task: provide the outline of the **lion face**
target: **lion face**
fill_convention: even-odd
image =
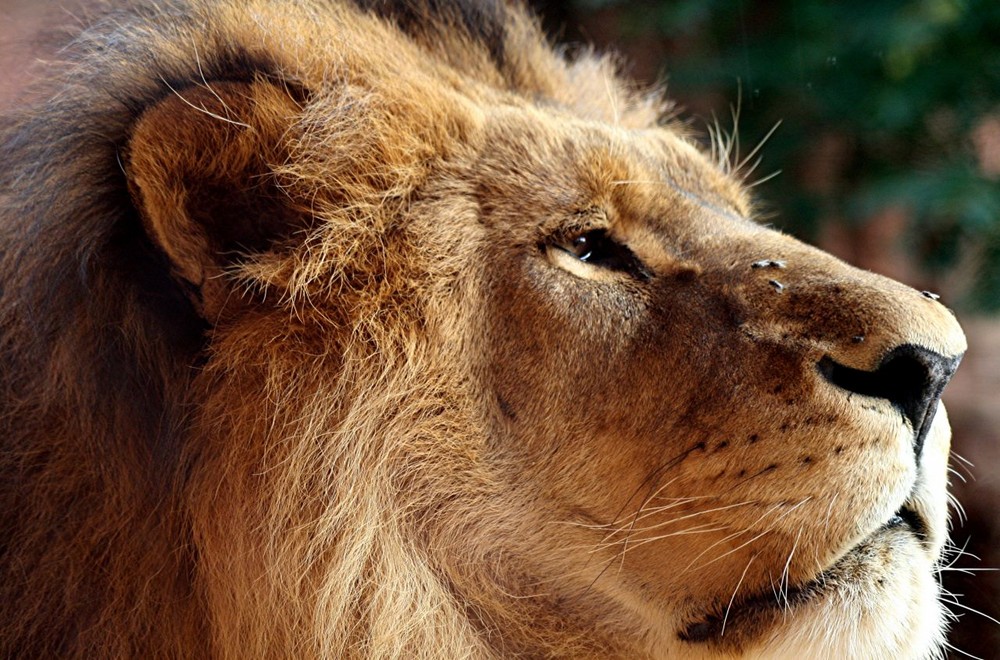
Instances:
[[[966,346],[952,314],[932,297],[856,268],[754,222],[742,192],[668,129],[630,131],[555,118],[498,117],[480,166],[488,265],[488,385],[495,400],[491,452],[514,496],[532,511],[544,545],[546,585],[569,599],[584,593],[613,602],[663,656],[744,652],[777,657],[921,657],[935,653],[943,627],[934,568],[945,538],[948,422],[936,399]],[[527,142],[549,150],[526,166],[515,150]]]
[[[948,421],[937,399],[966,347],[955,317],[932,296],[854,268],[757,222],[746,189],[673,124],[658,121],[664,107],[619,79],[609,61],[585,54],[570,63],[552,50],[532,19],[510,3],[179,0],[166,9],[117,14],[86,33],[50,104],[3,129],[0,180],[0,359],[0,498],[4,546],[0,555],[0,656],[427,657],[935,657],[944,625],[934,570],[946,538]]]

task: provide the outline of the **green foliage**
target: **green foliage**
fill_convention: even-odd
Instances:
[[[597,8],[617,20],[616,39],[658,39],[673,56],[663,63],[673,97],[688,98],[713,93],[727,99],[742,96],[739,129],[744,141],[762,138],[779,119],[783,123],[763,150],[763,162],[754,177],[782,168],[785,173],[764,185],[762,196],[775,211],[774,222],[812,239],[824,222],[837,221],[860,226],[886,206],[905,206],[912,220],[907,230],[906,243],[931,278],[944,278],[961,263],[978,263],[964,305],[975,309],[1000,311],[1000,179],[990,179],[978,166],[971,136],[978,123],[988,116],[1000,117],[1000,3],[995,0],[729,0],[686,0],[631,2],[608,0],[574,0],[578,17]],[[839,146],[839,152],[821,186],[803,186],[799,174],[830,154],[822,151],[820,138]]]

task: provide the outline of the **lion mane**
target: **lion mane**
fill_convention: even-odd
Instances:
[[[492,0],[178,0],[108,9],[79,34],[0,131],[0,656],[9,657],[732,657],[745,653],[933,656],[943,623],[932,572],[943,542],[948,425],[936,399],[966,346],[950,312],[926,295],[850,267],[749,220],[754,210],[738,176],[700,152],[658,93],[638,90],[617,74],[613,60],[583,49],[571,56],[551,48],[532,16],[515,3]]]

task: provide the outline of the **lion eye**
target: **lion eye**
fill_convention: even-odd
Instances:
[[[604,268],[624,272],[644,280],[650,278],[650,272],[629,248],[610,237],[605,230],[599,229],[577,235],[561,243],[557,246],[583,262]]]

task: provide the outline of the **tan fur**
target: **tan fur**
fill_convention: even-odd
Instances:
[[[912,426],[886,398],[849,392],[819,375],[823,358],[868,373],[903,344],[957,358],[966,346],[951,312],[927,296],[834,259],[752,221],[753,207],[739,180],[701,153],[680,126],[660,120],[667,106],[619,78],[609,60],[585,52],[569,60],[553,51],[525,11],[502,3],[267,1],[202,0],[111,12],[80,37],[36,106],[3,127],[0,185],[0,442],[0,655],[20,657],[935,657],[944,629],[934,573],[946,536],[947,419],[940,411],[918,456]],[[574,257],[572,240],[596,229],[627,249],[643,267],[629,271]],[[884,523],[904,504],[926,521],[926,539]]]

